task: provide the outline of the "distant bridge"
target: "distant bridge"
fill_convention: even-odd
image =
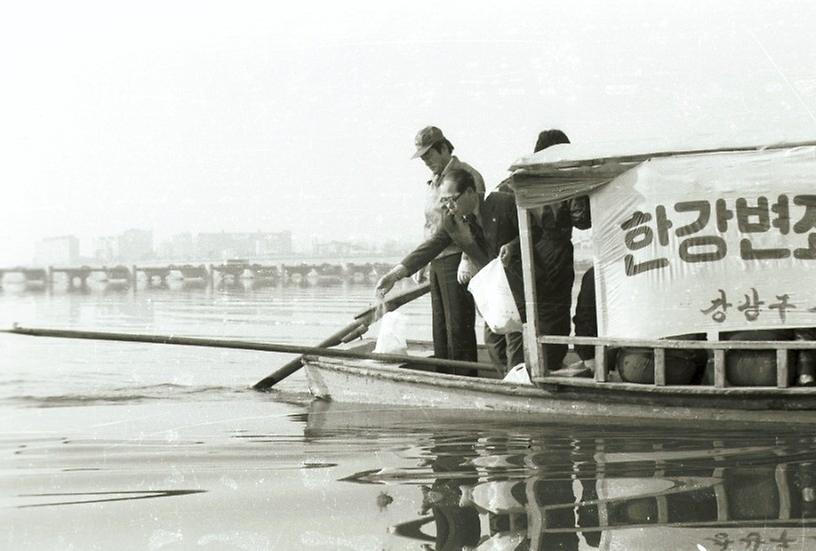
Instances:
[[[299,262],[279,263],[261,263],[244,260],[232,260],[218,264],[174,264],[143,266],[134,265],[98,266],[51,266],[47,268],[27,267],[0,268],[0,287],[14,278],[28,286],[45,286],[50,289],[56,284],[64,284],[68,289],[87,288],[89,280],[136,288],[141,281],[146,287],[167,285],[168,278],[189,281],[197,281],[212,285],[219,283],[236,283],[240,280],[251,280],[276,284],[322,285],[347,283],[372,285],[393,266],[394,262],[383,262],[381,257],[378,261],[324,262],[308,262],[301,258]]]

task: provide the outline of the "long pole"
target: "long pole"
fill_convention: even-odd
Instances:
[[[433,358],[396,354],[371,353],[342,349],[225,339],[216,339],[167,335],[123,333],[24,327],[15,326],[11,329],[0,330],[0,333],[41,337],[79,339],[189,346],[221,348],[310,355],[352,359],[368,359],[392,363],[416,363],[433,366],[470,369],[485,368],[486,364],[474,362]]]
[[[392,311],[409,302],[429,292],[430,288],[429,282],[424,284],[396,294],[384,300],[383,304],[371,306],[356,315],[354,321],[319,343],[318,347],[322,348],[335,346],[344,342],[348,342],[363,335],[367,330],[369,325],[375,322],[387,311]],[[254,384],[252,388],[259,391],[266,391],[279,382],[301,368],[303,364],[302,356],[294,359],[266,377]]]
[[[266,391],[279,382],[301,368],[303,365],[303,356],[301,355],[282,366],[272,373],[259,381],[252,386],[253,390]],[[335,346],[343,342],[348,342],[354,339],[346,337],[354,333],[364,334],[367,329],[367,325],[364,325],[356,320],[320,342],[317,347],[322,348]]]

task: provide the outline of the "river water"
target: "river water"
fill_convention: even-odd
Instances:
[[[248,387],[291,358],[280,354],[142,344],[63,340],[0,335],[0,547],[7,549],[347,549],[356,550],[667,549],[712,550],[816,549],[816,430],[800,427],[744,430],[688,426],[657,428],[600,418],[583,424],[381,406],[347,406],[311,400],[302,373],[297,373],[265,395]],[[371,300],[371,288],[365,285],[256,287],[249,283],[216,289],[173,282],[168,287],[130,290],[96,283],[84,291],[38,290],[7,283],[0,292],[0,327],[12,324],[240,338],[312,345],[349,322]],[[425,297],[407,306],[410,338],[430,339],[429,300]]]

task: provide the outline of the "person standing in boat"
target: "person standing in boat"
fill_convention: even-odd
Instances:
[[[519,233],[515,201],[513,195],[495,192],[485,197],[477,191],[474,179],[468,170],[454,169],[447,172],[442,179],[439,198],[445,209],[438,230],[380,279],[377,285],[377,293],[383,297],[399,279],[415,273],[449,247],[453,243],[467,255],[477,271],[483,267],[494,258],[500,257],[520,312],[524,317],[523,284],[520,257]],[[523,349],[521,333],[515,333],[506,351],[507,365],[511,367],[523,362]],[[492,340],[486,327],[486,341],[492,357],[496,351],[491,349]],[[472,356],[475,360],[476,347],[474,338]]]
[[[585,195],[530,210],[534,230],[539,235],[534,241],[534,257],[536,277],[537,312],[541,334],[568,336],[571,328],[570,317],[574,271],[574,250],[572,242],[572,227],[584,230],[591,226],[589,197]],[[549,129],[539,133],[534,148],[534,154],[557,144],[567,144],[571,141],[561,129]],[[544,346],[548,370],[560,370],[567,351],[567,345],[555,345],[549,344]],[[498,191],[512,191],[508,178],[497,187]]]
[[[475,308],[472,297],[457,278],[457,272],[462,256],[462,249],[452,241],[430,261],[428,275],[431,291],[433,337],[435,357],[439,358],[470,361],[476,361]],[[483,196],[485,191],[483,178],[476,170],[453,155],[454,146],[437,127],[431,126],[421,129],[415,139],[416,151],[412,158],[420,158],[431,171],[432,177],[427,183],[427,194],[425,208],[424,238],[429,239],[442,227],[443,211],[440,201],[440,188],[444,176],[454,170],[463,170],[472,176],[476,192]],[[422,281],[425,272],[418,272],[417,283]]]

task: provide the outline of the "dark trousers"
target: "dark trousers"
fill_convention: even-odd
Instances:
[[[584,275],[582,279],[579,294],[577,299],[576,312],[573,319],[574,323],[576,336],[582,336],[597,337],[597,321],[595,295],[594,268],[592,266]],[[582,360],[587,360],[594,359],[595,355],[594,347],[589,345],[576,345],[575,349],[577,353]]]
[[[540,284],[537,291],[538,299],[539,333],[543,335],[569,336],[571,328],[570,319],[570,310],[571,302],[569,298],[546,296],[547,287],[542,290]],[[568,350],[568,345],[554,344],[548,344],[543,346],[546,359],[546,368],[551,371],[561,369],[565,357]]]
[[[572,287],[574,282],[573,251],[572,242],[559,236],[550,238],[546,235],[535,243],[534,257],[536,265],[536,281],[537,309],[540,335],[569,336],[571,328],[570,317]],[[568,345],[557,345],[549,344],[544,346],[547,370],[560,370],[568,349]]]
[[[484,341],[490,357],[493,363],[504,367],[506,373],[516,365],[524,362],[523,336],[521,332],[510,333],[505,335],[492,332],[486,324],[484,330]]]
[[[457,281],[457,271],[462,253],[456,253],[431,261],[429,275],[432,310],[434,353],[437,358],[471,361],[476,361],[477,357],[475,330],[475,307],[472,297],[465,287]]]

